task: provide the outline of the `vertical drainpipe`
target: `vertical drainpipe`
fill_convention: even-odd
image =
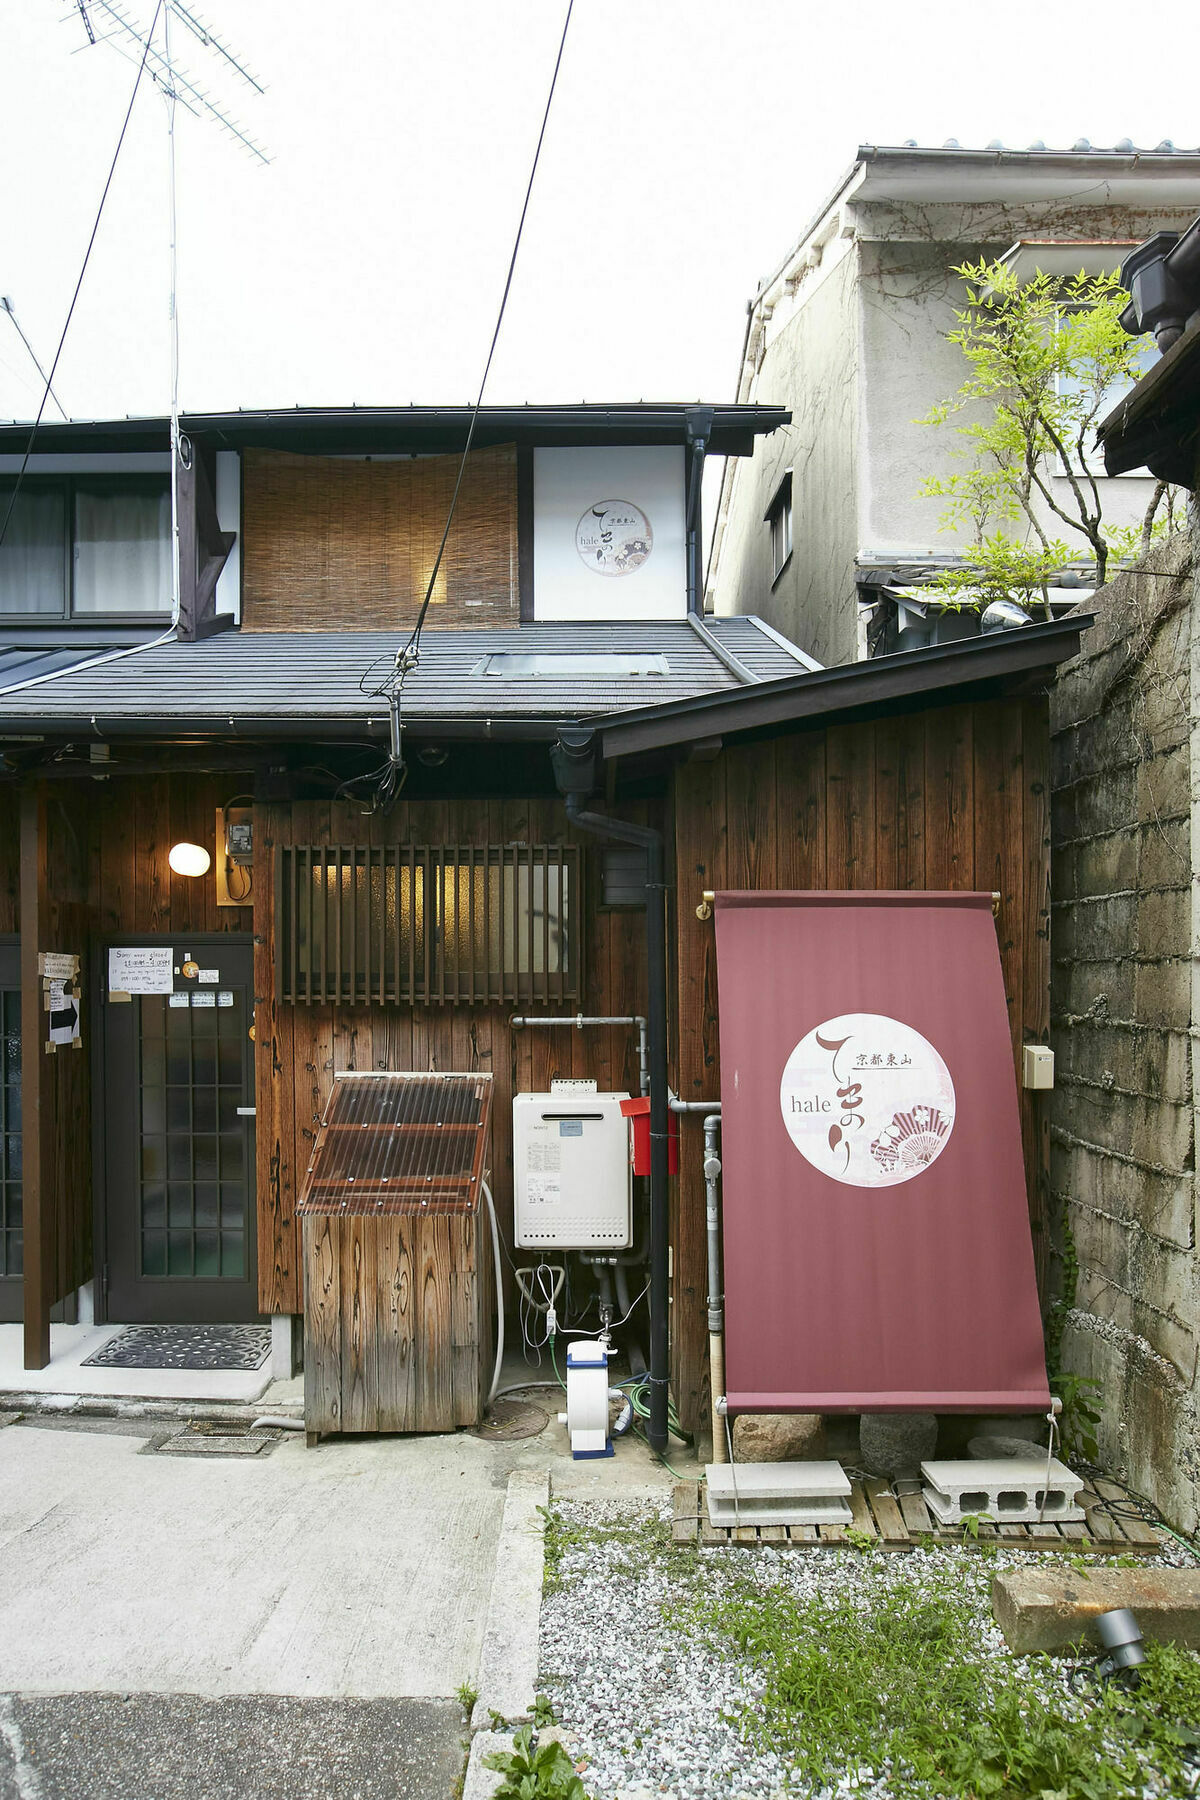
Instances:
[[[663,834],[656,829],[587,810],[584,803],[596,789],[596,746],[593,732],[585,727],[564,727],[551,751],[555,777],[570,822],[579,829],[599,837],[644,847],[647,854],[647,1024],[650,1112],[650,1344],[648,1442],[657,1453],[665,1453],[668,1441],[669,1344],[669,1268],[668,1111],[666,1000],[665,859]]]
[[[704,463],[713,420],[713,408],[693,408],[686,415],[687,446],[685,456],[686,504],[685,525],[687,610],[689,614],[700,614],[703,609],[702,550],[701,541],[701,498]]]

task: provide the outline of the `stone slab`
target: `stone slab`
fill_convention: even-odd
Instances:
[[[516,1470],[509,1475],[476,1683],[478,1698],[471,1720],[477,1730],[489,1722],[494,1713],[513,1724],[529,1719],[537,1689],[539,1624],[544,1566],[545,1511],[549,1504],[549,1477],[544,1471]]]
[[[849,1497],[851,1484],[840,1464],[834,1461],[794,1462],[738,1462],[735,1466],[726,1463],[708,1465],[705,1470],[710,1498],[732,1499],[736,1495],[744,1503],[751,1500],[778,1502],[786,1499],[818,1497]]]
[[[1017,1655],[1052,1650],[1085,1640],[1099,1645],[1095,1622],[1099,1614],[1122,1607],[1133,1611],[1144,1637],[1200,1649],[1200,1569],[1099,1569],[1085,1573],[1045,1566],[1007,1571],[994,1577],[992,1593],[993,1612],[1009,1646]]]
[[[511,1753],[513,1749],[513,1734],[489,1730],[478,1730],[472,1739],[462,1792],[462,1800],[490,1800],[505,1779],[499,1771],[486,1767],[483,1759],[488,1755],[496,1753]]]

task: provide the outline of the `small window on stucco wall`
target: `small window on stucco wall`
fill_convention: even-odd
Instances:
[[[786,565],[792,553],[792,473],[790,469],[776,488],[764,518],[770,533],[772,581],[776,580]]]

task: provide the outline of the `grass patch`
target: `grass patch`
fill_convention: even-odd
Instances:
[[[696,1593],[674,1612],[679,1626],[703,1636],[722,1655],[733,1651],[752,1666],[760,1696],[735,1721],[744,1741],[775,1752],[803,1778],[819,1787],[836,1771],[862,1766],[888,1773],[894,1793],[950,1800],[982,1800],[991,1795],[1029,1796],[1033,1800],[1126,1800],[1152,1776],[1170,1794],[1194,1792],[1187,1758],[1200,1744],[1200,1658],[1172,1647],[1151,1645],[1143,1687],[1132,1693],[1113,1685],[1068,1693],[1048,1659],[1015,1660],[980,1653],[977,1607],[952,1569],[909,1583],[876,1575],[855,1593],[801,1600],[784,1584],[765,1586],[743,1579],[719,1594]]]

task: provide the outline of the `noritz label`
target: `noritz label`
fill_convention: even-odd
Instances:
[[[894,1186],[912,1179],[930,1167],[950,1139],[955,1119],[955,1093],[949,1070],[936,1048],[910,1026],[882,1015],[854,1013],[827,1020],[802,1038],[786,1061],[780,1085],[780,1106],[784,1123],[795,1146],[814,1168],[840,1182],[866,1188]]]

